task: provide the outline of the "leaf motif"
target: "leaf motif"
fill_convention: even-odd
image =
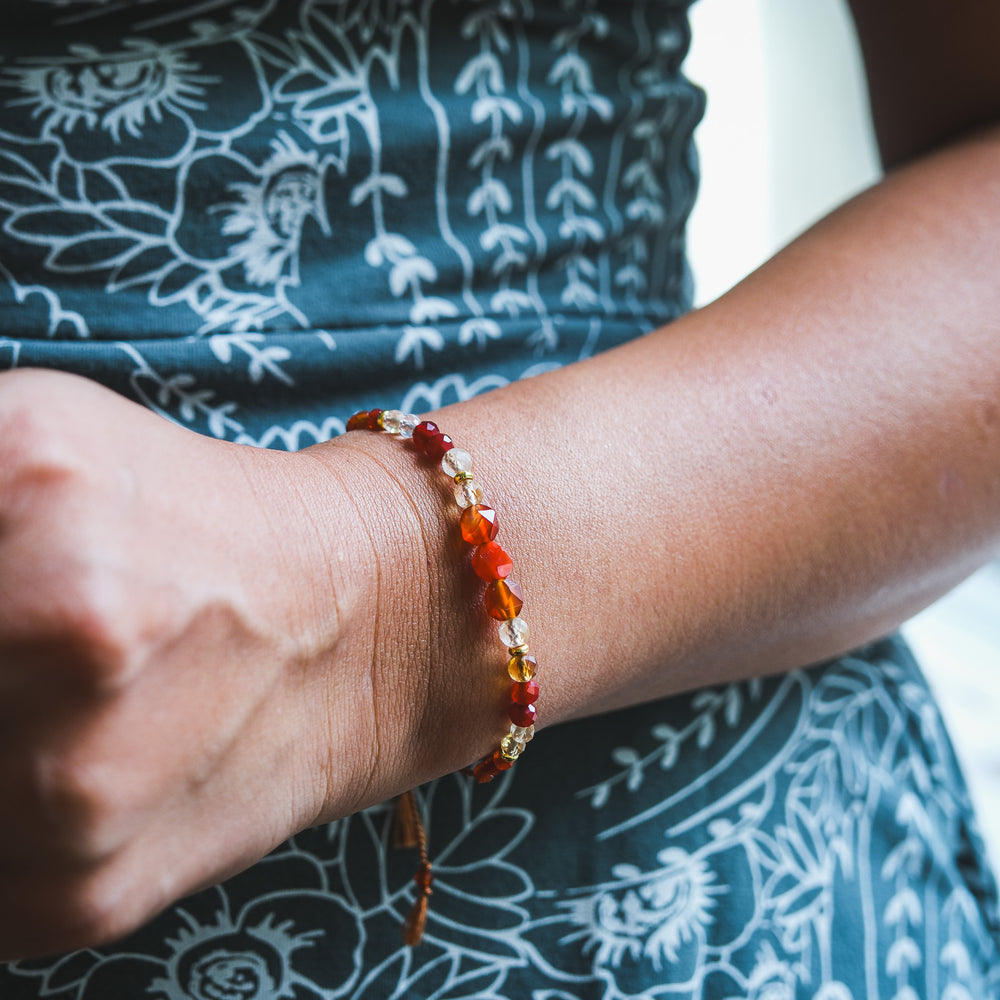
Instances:
[[[502,68],[498,58],[493,52],[487,51],[480,53],[468,61],[459,74],[454,85],[455,93],[462,95],[466,94],[480,78],[484,81],[489,90],[496,94],[503,91],[504,85]]]
[[[711,744],[715,737],[715,723],[712,715],[705,715],[700,718],[698,726],[697,744],[700,749],[707,749]]]
[[[913,925],[919,925],[922,919],[922,907],[919,899],[914,891],[908,887],[904,887],[890,899],[885,909],[884,918],[886,924],[892,926],[902,923],[907,922]]]
[[[458,337],[459,344],[465,346],[474,340],[483,345],[490,339],[500,339],[502,335],[501,327],[494,320],[484,317],[479,317],[468,320],[460,327]]]
[[[487,159],[494,156],[506,162],[513,158],[513,146],[510,140],[504,135],[489,137],[477,146],[470,157],[469,162],[471,168],[480,169]]]
[[[726,689],[724,697],[725,707],[724,715],[727,723],[730,727],[734,727],[738,724],[742,710],[742,696],[738,685],[732,684]]]
[[[133,253],[139,243],[133,238],[110,236],[99,236],[68,243],[51,256],[48,261],[49,266],[56,270],[73,273],[100,269],[113,266]]]
[[[591,807],[595,809],[601,808],[607,804],[610,796],[610,787],[607,783],[603,783],[595,787],[591,795]]]
[[[547,82],[553,85],[564,83],[583,93],[593,92],[593,79],[589,66],[576,52],[569,52],[557,59],[547,77]]]
[[[419,325],[436,322],[441,319],[454,317],[458,315],[458,308],[450,301],[440,297],[429,296],[420,299],[413,304],[410,313],[410,322]]]
[[[60,208],[43,208],[22,213],[11,220],[7,229],[22,239],[38,242],[54,244],[69,240],[74,240],[90,235],[107,234],[111,228],[92,212]]]
[[[367,263],[373,267],[380,267],[387,258],[391,260],[410,256],[416,253],[416,248],[409,240],[399,234],[391,233],[384,233],[370,240],[364,251],[364,256]]]
[[[157,213],[153,211],[128,205],[102,206],[104,215],[122,229],[155,236],[165,236],[169,220],[165,213]]]
[[[517,316],[522,309],[531,310],[534,304],[530,296],[524,292],[514,289],[503,289],[495,294],[491,299],[491,309],[495,312],[505,311],[512,316]]]
[[[433,281],[438,277],[436,270],[431,262],[422,256],[410,256],[402,259],[395,263],[389,273],[389,283],[392,294],[397,298],[402,296],[411,285],[418,287],[420,280]]]
[[[18,177],[0,177],[0,208],[7,208],[14,212],[24,208],[36,208],[41,205],[59,205],[59,199],[39,185]]]
[[[972,966],[970,953],[964,942],[958,938],[946,943],[941,950],[940,957],[942,964],[950,966],[955,977],[959,979],[968,979],[971,973]]]
[[[605,233],[603,227],[594,219],[582,216],[575,216],[560,222],[559,233],[563,239],[568,240],[578,237],[589,238],[596,242],[603,240]]]
[[[369,198],[375,197],[376,193],[382,192],[395,197],[402,198],[406,196],[408,189],[402,178],[397,175],[373,173],[364,181],[355,186],[350,195],[350,203],[353,207],[357,207]]]
[[[503,182],[496,178],[489,178],[473,190],[468,199],[467,208],[470,215],[475,216],[481,214],[487,205],[492,205],[502,214],[510,213],[512,206],[512,199],[508,188]]]
[[[593,194],[589,189],[576,179],[567,177],[560,180],[548,191],[546,198],[546,207],[552,211],[561,204],[568,205],[572,203],[585,210],[592,210],[596,205],[596,200]]]
[[[921,953],[915,941],[907,935],[893,942],[888,949],[886,957],[886,970],[890,976],[905,974],[909,969],[918,967],[921,963]]]
[[[593,176],[594,165],[592,156],[583,144],[574,139],[562,139],[550,145],[545,152],[546,159],[551,161],[565,157],[573,161],[574,166],[577,171],[585,176]]]
[[[208,337],[209,346],[213,354],[221,364],[228,364],[232,358],[231,335],[223,334]]]
[[[628,767],[637,763],[640,759],[639,755],[636,750],[630,747],[618,747],[612,750],[611,755],[612,760],[621,767]]]
[[[523,245],[530,241],[530,236],[520,227],[504,223],[497,223],[483,232],[480,237],[480,245],[484,251],[491,252],[502,242],[506,242]]]
[[[470,112],[470,117],[474,123],[480,124],[492,118],[495,113],[507,117],[513,125],[520,124],[523,117],[521,107],[509,98],[496,95],[491,95],[486,97],[482,97],[473,102]]]

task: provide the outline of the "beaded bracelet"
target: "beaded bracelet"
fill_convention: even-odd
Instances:
[[[443,472],[454,481],[454,496],[460,511],[460,528],[463,539],[472,547],[471,568],[487,584],[485,599],[487,614],[498,622],[498,634],[508,653],[507,672],[512,681],[508,708],[509,728],[495,751],[474,765],[472,772],[477,782],[484,783],[513,766],[533,737],[537,715],[536,704],[540,687],[534,679],[538,662],[529,652],[527,623],[519,616],[524,603],[520,586],[508,578],[513,568],[511,557],[494,541],[500,528],[496,511],[485,503],[483,490],[473,477],[471,455],[460,448],[433,423],[402,411],[375,409],[354,414],[347,422],[347,430],[383,431],[410,442],[416,451],[440,465]]]

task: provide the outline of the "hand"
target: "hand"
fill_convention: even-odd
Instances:
[[[289,455],[230,445],[194,435],[86,380],[51,372],[23,371],[0,375],[0,803],[0,958],[14,958],[100,943],[133,929],[171,901],[253,862],[292,833],[390,794],[415,776],[380,750],[375,729],[406,731],[422,710],[416,681],[407,699],[377,699],[370,669],[377,649],[373,552],[355,508],[328,467],[309,454]]]

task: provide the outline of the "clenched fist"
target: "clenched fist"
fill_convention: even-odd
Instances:
[[[370,504],[343,484],[380,481],[379,461],[351,447],[291,455],[226,444],[194,435],[83,379],[51,372],[25,371],[0,375],[0,958],[15,958],[101,942],[124,934],[173,900],[251,863],[292,833],[400,790],[444,764],[412,750],[426,744],[424,661],[393,633],[419,639],[428,628],[424,603],[388,601],[378,581],[380,555],[362,510],[379,508],[380,486]],[[409,577],[428,573],[417,553]]]

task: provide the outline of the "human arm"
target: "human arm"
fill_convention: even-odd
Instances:
[[[970,241],[967,219],[983,211],[995,168],[980,165],[986,188],[972,197],[976,171],[966,149],[904,189],[890,186],[828,224],[725,300],[662,333],[590,363],[454,408],[440,422],[476,456],[482,479],[501,511],[505,543],[515,557],[542,666],[542,721],[825,656],[882,630],[989,551],[995,542],[995,441],[982,400],[995,396],[995,362],[983,318],[995,313],[986,259],[995,250],[981,218]],[[153,426],[124,403],[76,397],[85,463],[61,497],[36,497],[16,524],[7,501],[8,541],[37,526],[23,560],[79,554],[57,576],[76,581],[84,612],[69,623],[70,660],[54,662],[52,680],[34,675],[37,659],[5,660],[45,694],[70,666],[91,696],[54,718],[43,701],[18,730],[17,700],[7,706],[13,761],[50,766],[27,807],[62,806],[63,830],[43,814],[34,842],[35,911],[25,913],[25,879],[7,881],[6,939],[35,949],[111,936],[199,882],[221,876],[313,819],[333,817],[463,763],[492,746],[502,719],[502,655],[474,605],[477,594],[432,478],[391,442],[355,435],[298,457],[250,454]],[[123,620],[158,638],[149,656],[120,657],[106,642]],[[163,629],[140,601],[136,581],[165,579],[175,619]],[[109,493],[124,467],[166,503],[116,507]],[[89,571],[120,566],[126,599],[111,615]],[[129,533],[162,553],[134,571],[128,558],[108,559],[108,545],[129,549]],[[126,512],[67,540],[49,527],[110,509]],[[943,502],[936,491],[944,459],[965,485],[958,502]],[[193,629],[205,606],[238,608],[219,628]],[[7,870],[30,868],[7,829]],[[8,612],[33,595],[8,582]],[[636,565],[647,567],[649,584],[633,595]],[[25,578],[7,547],[7,581]],[[954,323],[957,342],[940,346],[936,333]],[[210,583],[172,594],[170,579]],[[7,450],[7,485],[20,457]],[[546,766],[534,753],[521,767]]]

